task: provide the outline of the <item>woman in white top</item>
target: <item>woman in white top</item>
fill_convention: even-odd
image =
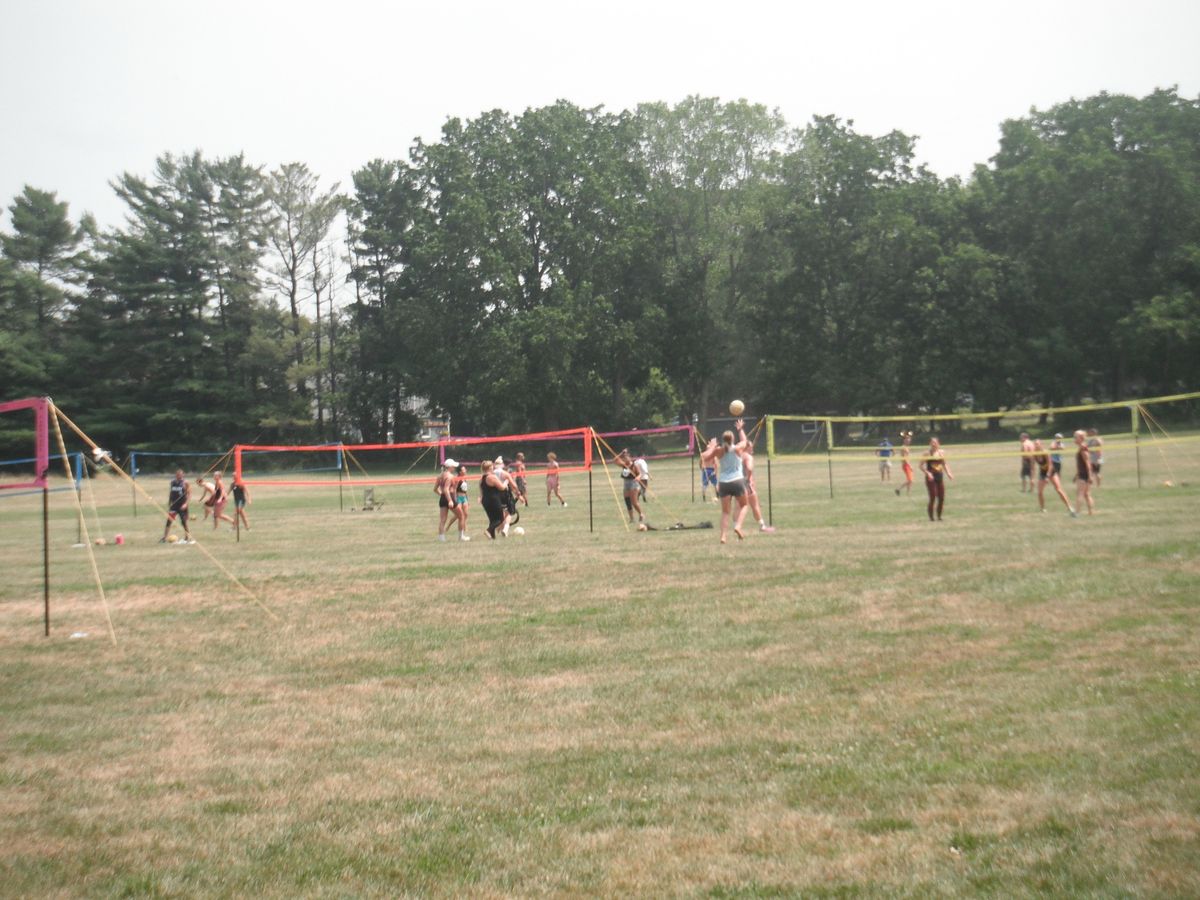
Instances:
[[[733,431],[723,432],[721,444],[713,437],[701,455],[702,464],[718,468],[718,493],[722,506],[720,541],[723,545],[727,541],[727,533],[733,501],[737,500],[738,508],[733,529],[739,540],[744,539],[742,525],[748,509],[748,502],[742,458],[749,444],[744,431],[744,420],[738,419],[735,423],[738,440],[735,444]]]

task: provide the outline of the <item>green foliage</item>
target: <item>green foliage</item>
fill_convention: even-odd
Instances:
[[[616,113],[562,101],[515,115],[498,109],[446,123],[437,141],[415,143],[406,159],[375,159],[356,172],[347,198],[298,162],[265,174],[241,158],[163,157],[150,178],[124,173],[113,186],[128,208],[127,225],[100,235],[87,220],[74,225],[54,194],[28,187],[11,204],[12,234],[0,234],[0,395],[52,393],[112,445],[147,441],[212,445],[247,438],[382,440],[415,436],[421,412],[449,415],[460,434],[575,426],[630,427],[721,413],[729,397],[742,396],[757,410],[863,412],[954,409],[966,394],[988,408],[1194,389],[1200,374],[1200,103],[1161,89],[1144,98],[1099,94],[1003,123],[999,152],[967,182],[943,181],[916,163],[915,139],[900,132],[871,136],[835,116],[819,116],[797,131],[763,106],[698,97]],[[344,212],[347,228],[344,259],[330,237]]]

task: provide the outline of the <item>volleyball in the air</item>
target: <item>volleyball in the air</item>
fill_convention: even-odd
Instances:
[[[732,416],[740,416],[744,412],[745,404],[740,400],[734,399],[729,405],[729,411]]]

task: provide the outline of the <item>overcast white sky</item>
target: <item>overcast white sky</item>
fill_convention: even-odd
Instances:
[[[125,170],[148,176],[158,155],[199,150],[211,157],[244,152],[255,165],[303,161],[327,183],[349,185],[350,173],[373,158],[404,158],[414,137],[435,140],[444,121],[498,107],[514,113],[563,98],[580,105],[622,110],[644,101],[676,102],[691,94],[749,100],[779,109],[793,127],[818,114],[836,114],[870,135],[896,129],[919,136],[918,156],[941,176],[965,175],[996,152],[1000,121],[1102,90],[1143,96],[1157,87],[1177,85],[1184,96],[1200,96],[1200,4],[1197,0],[945,2],[708,2],[521,0],[410,3],[357,0],[0,0],[0,78],[4,99],[0,121],[0,203],[5,209],[26,184],[57,192],[75,217],[89,209],[105,226],[121,223],[123,211],[108,182]]]

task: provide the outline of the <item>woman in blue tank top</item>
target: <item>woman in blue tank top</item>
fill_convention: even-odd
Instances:
[[[738,508],[733,529],[739,540],[744,539],[742,525],[748,509],[748,503],[742,457],[748,446],[743,419],[738,419],[735,423],[738,441],[734,442],[734,431],[725,431],[719,444],[715,438],[711,439],[701,455],[702,465],[715,466],[718,471],[718,493],[722,506],[720,543],[727,543],[727,532],[733,503],[736,498]]]

